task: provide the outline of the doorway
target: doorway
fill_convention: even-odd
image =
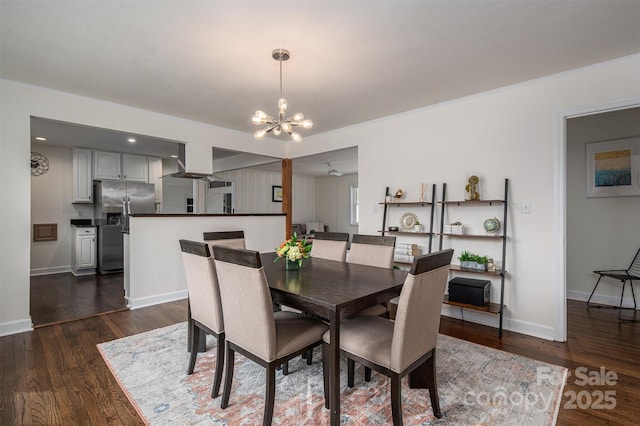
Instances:
[[[640,197],[619,196],[609,197],[591,197],[588,192],[587,153],[591,144],[601,144],[610,141],[632,141],[640,136],[640,107],[636,101],[629,103],[581,111],[563,115],[562,138],[565,150],[562,175],[566,181],[561,184],[564,195],[564,232],[559,233],[567,243],[561,242],[563,264],[558,268],[563,286],[558,298],[558,311],[563,311],[563,315],[556,315],[557,331],[563,323],[566,341],[566,324],[569,319],[566,310],[567,299],[585,303],[595,283],[595,277],[591,271],[598,269],[625,268],[637,249],[640,238],[640,230],[637,226],[640,208]],[[597,300],[607,305],[619,305],[621,286],[610,282],[611,286],[598,286]],[[637,157],[640,153],[633,153]]]

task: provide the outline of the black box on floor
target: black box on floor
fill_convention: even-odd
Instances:
[[[449,281],[449,301],[469,304],[477,306],[488,306],[490,299],[490,292],[491,282],[487,280],[470,279],[468,278],[457,277]]]

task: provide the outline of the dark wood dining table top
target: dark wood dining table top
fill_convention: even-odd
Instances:
[[[298,270],[285,270],[284,259],[274,262],[276,253],[260,254],[263,267],[268,280],[274,302],[285,304],[327,318],[329,312],[339,310],[342,317],[358,312],[367,307],[386,302],[392,298],[399,295],[407,275],[407,271],[354,264],[317,258],[305,259],[302,268]]]
[[[366,308],[380,303],[384,303],[400,294],[408,272],[401,270],[376,267],[315,258],[306,259],[301,270],[286,270],[283,259],[275,263],[276,253],[261,254],[262,265],[270,287],[272,299],[275,303],[296,308],[329,320],[330,343],[328,353],[328,362],[330,425],[340,425],[340,324],[341,320]]]

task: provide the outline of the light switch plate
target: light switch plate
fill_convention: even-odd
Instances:
[[[521,213],[524,214],[530,214],[531,212],[531,202],[529,201],[523,201],[521,204]]]

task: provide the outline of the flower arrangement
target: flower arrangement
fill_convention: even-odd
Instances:
[[[276,250],[277,256],[273,262],[277,261],[281,258],[284,258],[287,265],[297,264],[297,267],[301,267],[303,260],[311,257],[311,250],[312,244],[306,239],[298,239],[297,234],[295,231],[290,239],[284,241]]]

